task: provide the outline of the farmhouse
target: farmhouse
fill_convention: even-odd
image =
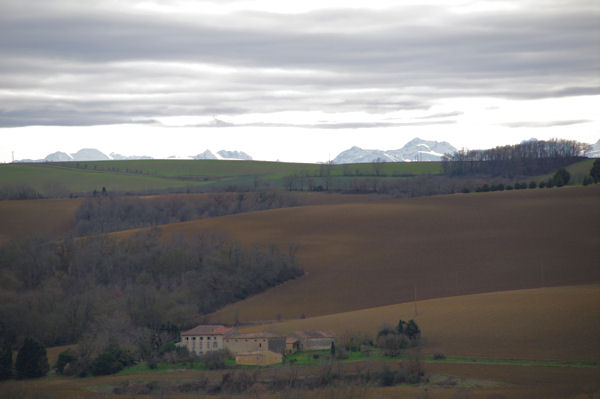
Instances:
[[[283,354],[285,350],[285,337],[280,335],[264,332],[257,332],[255,333],[234,333],[227,335],[224,339],[225,348],[226,348],[234,354],[254,352],[259,351],[259,352],[270,351],[276,353]]]
[[[299,341],[298,349],[301,351],[312,350],[318,350],[329,349],[332,343],[335,339],[335,335],[333,332],[320,330],[321,331],[308,331],[298,330],[300,331],[295,331],[290,334],[290,337],[295,338]]]
[[[287,355],[295,353],[299,351],[300,351],[300,342],[297,338],[293,337],[287,337],[286,340],[286,347],[285,354]]]
[[[187,348],[189,352],[200,355],[207,352],[219,350],[225,348],[225,343],[224,338],[234,332],[233,328],[227,327],[223,325],[200,325],[192,329],[181,333],[181,344]]]

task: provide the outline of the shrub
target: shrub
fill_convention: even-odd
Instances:
[[[232,357],[231,353],[225,349],[215,351],[210,351],[206,353],[200,357],[200,361],[204,364],[205,368],[212,370],[223,369],[227,368],[226,361]]]
[[[409,346],[409,340],[405,335],[392,333],[392,334],[383,335],[378,338],[377,342],[377,346],[385,351],[384,353],[386,356],[395,357],[400,355],[401,351]]]
[[[446,359],[446,355],[440,352],[437,352],[433,354],[433,359],[436,360],[442,360]]]
[[[564,168],[559,168],[554,175],[552,179],[552,181],[556,186],[560,187],[569,183],[570,177],[570,173]]]
[[[586,186],[593,183],[594,182],[592,177],[588,176],[585,176],[583,180],[583,185]]]
[[[117,373],[125,367],[134,364],[134,358],[132,353],[117,346],[110,348],[106,351],[98,356],[91,364],[91,373],[94,375],[107,375]]]
[[[530,181],[529,186],[528,185],[529,189],[535,189],[537,187],[537,183],[534,181]]]
[[[56,362],[55,367],[56,369],[59,374],[64,374],[64,371],[65,367],[75,360],[76,360],[76,356],[74,352],[70,349],[67,349],[67,350],[60,353]]]
[[[23,345],[19,351],[16,360],[15,366],[18,378],[38,378],[46,375],[49,370],[49,366],[45,347],[35,339],[27,337],[24,341]]]

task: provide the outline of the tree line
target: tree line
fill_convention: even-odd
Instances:
[[[563,167],[582,159],[589,147],[588,145],[577,141],[552,139],[548,141],[539,141],[533,140],[514,145],[501,146],[485,150],[460,150],[453,154],[447,154],[442,163],[444,173],[452,176],[471,175],[486,175],[510,177],[521,176],[530,176],[544,174],[556,169]]]
[[[239,243],[216,233],[206,233],[190,238],[183,236],[163,237],[158,229],[151,229],[121,240],[106,236],[54,241],[40,236],[30,237],[11,242],[0,248],[0,314],[2,339],[19,344],[26,336],[34,337],[46,345],[59,345],[85,341],[108,344],[151,345],[152,338],[170,324],[185,328],[198,324],[202,316],[225,305],[302,275],[303,271],[296,259],[296,247],[292,245],[284,252],[274,245],[267,248],[244,247]]]
[[[150,197],[132,197],[115,195],[102,190],[92,197],[86,198],[76,211],[75,218],[75,235],[82,236],[97,233],[104,233],[135,228],[172,223],[260,210],[279,208],[299,205],[300,201],[290,193],[278,191],[264,191],[244,193],[218,193],[188,196],[180,195],[173,195]]]

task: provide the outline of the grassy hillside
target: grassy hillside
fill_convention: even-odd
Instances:
[[[299,329],[328,329],[340,334],[348,332],[363,332],[375,337],[379,328],[385,323],[395,325],[399,319],[415,319],[423,331],[422,349],[425,354],[440,352],[448,356],[500,359],[525,359],[590,362],[600,362],[600,301],[600,285],[586,285],[531,289],[459,296],[417,301],[417,316],[413,302],[271,324],[263,326],[243,327],[243,331],[270,331],[286,333]]]
[[[133,160],[124,161],[69,162],[40,164],[10,164],[0,165],[0,188],[7,185],[26,184],[37,190],[44,195],[48,195],[88,192],[106,187],[110,191],[136,192],[175,189],[197,188],[203,186],[247,185],[251,187],[257,184],[275,186],[281,186],[283,177],[294,174],[300,174],[314,177],[318,180],[323,175],[328,173],[333,177],[375,176],[376,172],[373,164],[337,165],[328,166],[324,165],[251,161],[183,160]],[[385,176],[402,176],[441,173],[440,163],[430,162],[420,163],[393,163],[381,164],[379,172],[381,179]]]
[[[592,186],[428,197],[382,202],[301,207],[264,211],[163,226],[167,234],[181,232],[189,234],[209,230],[225,231],[247,243],[263,243],[276,242],[283,246],[293,242],[299,246],[298,256],[306,272],[305,276],[223,309],[214,315],[213,320],[232,322],[236,317],[242,321],[322,315],[408,301],[415,297],[422,299],[502,290],[586,283],[600,280],[597,251],[600,246],[600,226],[596,221],[600,219],[600,186]]]

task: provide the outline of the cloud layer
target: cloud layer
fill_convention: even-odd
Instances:
[[[600,94],[600,6],[592,1],[525,2],[469,2],[470,8],[457,1],[453,6],[423,5],[370,9],[358,1],[358,8],[329,8],[322,6],[290,13],[272,12],[262,1],[249,8],[242,2],[201,3],[157,1],[144,3],[107,1],[85,6],[79,1],[0,0],[0,105],[0,127],[36,125],[91,125],[119,123],[145,123],[182,115],[217,117],[226,126],[248,124],[238,119],[248,114],[265,116],[250,123],[278,125],[267,116],[274,113],[320,111],[332,115],[362,112],[376,116],[364,122],[344,120],[313,121],[291,120],[282,124],[322,128],[390,126],[416,123],[453,124],[461,109],[428,120],[428,110],[442,99],[469,97],[491,97],[503,99],[538,99]],[[420,110],[419,120],[385,120],[391,113]]]

